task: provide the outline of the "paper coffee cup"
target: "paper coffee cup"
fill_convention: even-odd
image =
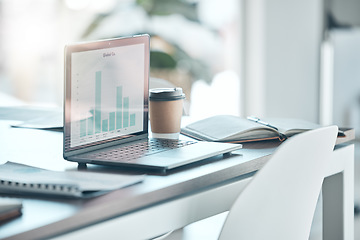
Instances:
[[[171,138],[178,137],[180,132],[181,124],[181,120],[183,108],[183,99],[185,99],[185,95],[182,90],[182,88],[156,88],[154,89],[150,89],[149,100],[150,118],[151,130],[153,134],[153,137],[166,138]]]

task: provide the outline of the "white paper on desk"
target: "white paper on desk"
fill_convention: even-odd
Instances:
[[[18,123],[13,124],[10,126],[15,127],[22,128],[43,129],[55,129],[53,130],[59,129],[59,130],[63,128],[63,113],[59,111],[55,111],[52,113],[48,113],[47,115],[36,118],[31,119]]]
[[[62,195],[84,197],[89,194],[94,195],[121,188],[143,181],[145,175],[134,175],[112,174],[99,173],[75,171],[60,172],[47,170],[11,162],[8,162],[0,166],[0,192],[5,193],[25,193]]]

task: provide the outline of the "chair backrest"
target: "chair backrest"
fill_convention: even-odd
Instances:
[[[225,240],[226,239],[274,239],[278,240],[299,239],[303,240],[309,238],[312,221],[324,177],[325,163],[330,158],[335,144],[338,128],[335,126],[329,126],[299,134],[288,139],[278,148],[263,168],[256,173],[253,179],[245,189],[239,196],[231,208],[222,229],[219,239]]]

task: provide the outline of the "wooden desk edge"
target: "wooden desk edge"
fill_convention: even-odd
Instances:
[[[355,129],[353,128],[338,128],[341,130],[345,133],[345,137],[337,137],[336,144],[336,145],[350,142],[351,141],[355,140]]]

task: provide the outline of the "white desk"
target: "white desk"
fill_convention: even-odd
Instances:
[[[0,227],[0,239],[37,239],[42,238],[69,239],[107,239],[115,237],[119,239],[147,239],[174,229],[182,227],[190,223],[228,210],[235,198],[242,190],[255,171],[262,167],[276,148],[275,144],[260,145],[252,144],[236,152],[241,155],[223,159],[214,158],[202,165],[180,170],[166,176],[148,175],[143,183],[115,191],[97,198],[86,200],[61,200],[53,199],[21,197],[24,201],[24,212],[23,216]],[[354,179],[354,145],[345,143],[337,146],[332,158],[328,162],[327,177],[324,182],[323,193],[324,239],[353,239],[354,225],[353,205]],[[62,132],[10,128],[6,121],[0,121],[0,161],[5,160],[22,163],[54,170],[62,170],[77,168],[77,164],[68,162],[62,159]],[[127,173],[119,169],[105,167],[89,166],[88,171]]]

